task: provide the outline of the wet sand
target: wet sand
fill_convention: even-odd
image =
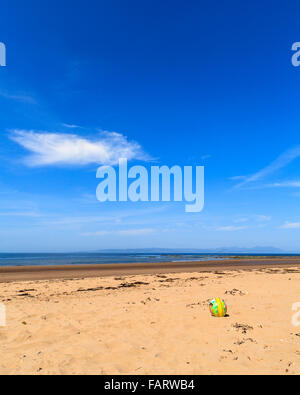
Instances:
[[[232,259],[215,261],[189,262],[167,262],[145,263],[119,264],[72,265],[50,266],[28,266],[0,267],[0,283],[15,281],[29,281],[49,279],[65,279],[84,278],[101,277],[121,275],[155,274],[188,272],[203,272],[215,270],[226,270],[243,269],[248,270],[253,269],[257,269],[270,266],[283,267],[295,265],[300,265],[300,258],[291,258],[283,257],[281,258],[272,258]]]

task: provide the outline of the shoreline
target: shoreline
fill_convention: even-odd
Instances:
[[[220,260],[202,261],[168,262],[117,264],[100,264],[48,266],[6,266],[0,267],[0,283],[19,281],[52,280],[59,279],[66,279],[104,277],[119,275],[156,274],[175,273],[204,272],[211,272],[219,270],[251,270],[274,266],[279,267],[284,267],[294,265],[300,267],[300,258],[261,258]]]

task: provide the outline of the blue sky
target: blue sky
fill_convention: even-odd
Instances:
[[[12,1],[0,8],[0,42],[6,43],[7,66],[0,69],[0,251],[64,251],[150,247],[196,248],[272,246],[291,251],[299,251],[300,219],[300,144],[299,133],[300,69],[291,65],[292,43],[300,41],[299,22],[300,2],[258,1],[245,4],[240,1],[219,1],[209,4],[203,1],[63,1]],[[205,207],[201,213],[184,213],[184,203],[99,203],[96,199],[97,143],[105,141],[107,150],[99,154],[100,162],[110,162],[125,149],[130,153],[131,164],[192,165],[205,165]],[[74,154],[74,143],[79,149]],[[54,154],[51,148],[58,147]]]

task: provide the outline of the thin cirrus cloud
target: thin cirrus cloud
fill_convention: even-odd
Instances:
[[[271,220],[272,218],[271,216],[267,215],[254,215],[254,218],[256,222],[266,222]]]
[[[238,223],[244,223],[249,221],[249,218],[245,217],[240,217],[242,218],[237,218],[233,220],[233,222]]]
[[[0,91],[0,97],[4,98],[5,99],[13,100],[25,103],[33,104],[37,104],[36,103],[35,99],[31,96],[26,94],[13,94]]]
[[[142,229],[130,229],[124,230],[108,231],[104,231],[88,232],[81,234],[84,236],[102,236],[116,234],[122,236],[131,236],[146,235],[154,232],[156,230],[152,228],[144,228]]]
[[[245,226],[222,226],[216,229],[219,231],[235,231],[242,230],[246,228]]]
[[[26,211],[22,212],[11,211],[7,212],[0,212],[0,216],[3,217],[41,217],[42,215],[42,214],[35,212],[28,211],[27,213]]]
[[[29,166],[73,165],[104,164],[108,164],[112,165],[118,163],[119,158],[127,158],[127,160],[137,159],[142,160],[148,160],[149,158],[143,151],[140,145],[136,142],[132,141],[128,141],[126,137],[119,133],[103,131],[94,138],[89,138],[74,134],[67,134],[61,133],[20,130],[15,130],[11,132],[10,138],[31,153],[24,158],[24,162]]]
[[[279,228],[283,229],[299,229],[300,227],[300,222],[287,222]]]
[[[286,188],[299,188],[300,186],[300,181],[282,181],[284,182],[279,182],[268,184],[267,183],[266,187],[281,188],[279,187]]]
[[[272,217],[268,215],[251,215],[248,217],[240,217],[233,220],[234,223],[243,223],[248,222],[251,220],[259,223],[263,223],[266,222],[271,221]]]
[[[237,177],[243,181],[238,184],[233,188],[239,188],[253,182],[258,181],[262,179],[280,169],[286,166],[295,159],[300,156],[300,146],[297,146],[288,150],[283,153],[276,159],[267,166],[254,174],[253,174],[242,179],[241,176]],[[235,176],[231,179],[237,179]]]
[[[79,126],[74,124],[70,124],[64,123],[61,125],[67,128],[71,129],[82,128]]]

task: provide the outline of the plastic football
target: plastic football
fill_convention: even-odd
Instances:
[[[222,317],[226,316],[227,310],[227,306],[224,300],[223,300],[219,298],[215,298],[210,301],[209,308],[212,316],[218,317]]]

